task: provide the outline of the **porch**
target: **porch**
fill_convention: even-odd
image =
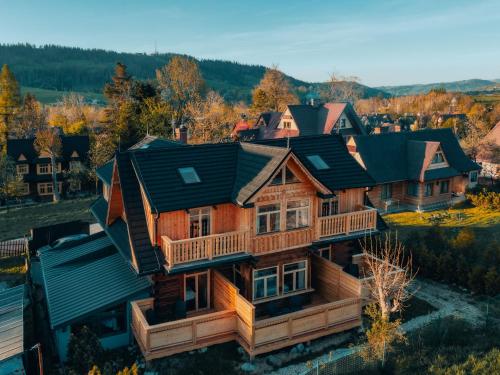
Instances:
[[[155,306],[152,298],[132,302],[132,328],[137,341],[145,358],[149,360],[225,342],[236,341],[252,356],[275,350],[359,326],[361,322],[361,300],[359,296],[361,285],[357,279],[343,272],[340,267],[314,255],[317,276],[313,280],[314,289],[306,292],[311,294],[310,300],[295,311],[283,310],[275,316],[263,315],[257,317],[256,311],[257,306],[243,297],[236,286],[218,271],[212,271],[213,292],[211,309],[190,315],[185,318],[151,325],[146,318],[147,312]]]

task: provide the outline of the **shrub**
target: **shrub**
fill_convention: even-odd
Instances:
[[[102,347],[97,337],[87,326],[83,326],[79,331],[71,334],[68,346],[68,366],[70,369],[70,374],[82,374],[87,373],[92,370],[95,364],[101,362],[103,351]]]
[[[484,188],[482,191],[476,194],[472,193],[467,193],[466,196],[471,202],[474,206],[483,208],[489,210],[500,210],[500,193],[492,191],[488,191]]]

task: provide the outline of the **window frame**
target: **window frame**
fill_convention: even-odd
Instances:
[[[393,194],[392,183],[385,183],[387,184],[382,184],[381,188],[381,192],[380,195],[382,200],[387,200],[392,199]]]
[[[207,236],[212,234],[212,207],[201,207],[188,210],[188,234],[189,238],[198,238]],[[192,221],[192,217],[197,217],[198,226],[199,226],[200,236],[192,236],[191,224],[196,221]],[[208,227],[207,234],[203,234],[203,218],[208,216]]]
[[[285,220],[286,224],[285,226],[287,231],[301,229],[309,227],[311,222],[311,217],[310,210],[311,204],[310,199],[306,198],[307,199],[299,199],[287,200],[286,205]],[[292,227],[289,227],[288,222],[288,216],[289,212],[296,212],[295,218],[295,222],[296,226]],[[307,225],[300,225],[299,215],[299,211],[306,211],[307,217]],[[288,205],[297,202],[304,202],[308,205],[290,208],[289,209]]]
[[[256,207],[256,233],[257,235],[273,233],[280,232],[281,230],[281,205],[278,201],[273,203],[262,205]],[[277,226],[277,230],[271,230],[271,214],[277,214],[278,219]],[[260,226],[259,224],[261,215],[266,217],[266,232],[260,232]],[[270,206],[274,206],[278,207],[272,211],[260,212],[258,211],[264,207],[268,207]]]
[[[412,197],[418,197],[419,195],[420,186],[418,183],[412,182],[408,182],[407,184],[406,191],[406,195]],[[410,186],[414,187],[414,192],[413,189],[410,189]]]
[[[332,250],[330,246],[322,248],[320,248],[318,250],[318,254],[320,257],[329,261],[332,261]],[[326,252],[328,253],[328,257],[326,257],[324,256],[324,252]]]
[[[308,259],[303,259],[301,260],[288,263],[284,263],[282,266],[282,285],[283,295],[303,291],[308,289]],[[285,276],[292,273],[293,288],[285,292]],[[304,287],[299,289],[297,287],[297,283],[296,274],[301,273],[303,272],[304,276]],[[304,268],[295,269],[290,271],[285,271],[285,267],[291,265],[298,264],[300,263],[304,263]]]
[[[211,305],[211,290],[210,283],[211,285],[210,272],[209,268],[208,270],[199,272],[189,273],[184,274],[183,283],[183,291],[184,297],[183,299],[187,307],[187,295],[186,290],[187,282],[186,282],[188,278],[195,278],[195,309],[187,311],[187,313],[195,313],[201,311],[209,310]],[[206,275],[207,279],[207,306],[205,307],[199,308],[199,300],[198,296],[199,290],[199,279],[201,275]]]
[[[52,195],[54,194],[53,187],[53,182],[41,182],[37,183],[37,191],[38,195],[44,196],[48,195]],[[61,193],[62,193],[62,182],[58,182],[58,192]],[[45,188],[43,192],[40,190],[42,190],[41,187],[44,186]],[[50,187],[51,192],[48,192],[49,188],[48,190],[47,187]]]
[[[449,192],[450,180],[444,180],[440,181],[440,194],[448,194]],[[443,186],[446,186],[446,191],[443,191]]]
[[[340,203],[338,199],[338,197],[333,197],[331,198],[321,199],[319,206],[319,217],[325,217],[338,215],[340,211]],[[324,204],[328,204],[328,210],[329,214],[328,215],[324,215]],[[334,211],[336,212],[332,214],[333,210]],[[335,209],[331,208],[335,207]]]
[[[25,175],[29,174],[29,164],[25,163],[21,163],[16,165],[16,173],[19,175]]]
[[[178,172],[184,184],[189,185],[200,183],[201,183],[201,179],[198,174],[195,168],[190,166],[188,167],[181,167],[177,169]],[[189,180],[189,182],[187,179],[189,176],[185,174],[189,174],[190,172],[194,178],[194,180],[193,181]]]
[[[279,171],[272,179],[269,185],[272,186],[276,186],[292,184],[298,183],[302,182],[299,179],[288,166],[283,166]],[[289,172],[294,178],[295,179],[291,181],[287,179],[287,172]]]
[[[434,182],[426,182],[424,186],[424,197],[432,197],[434,192]],[[428,189],[430,186],[430,191],[428,191]]]
[[[37,174],[40,175],[47,175],[52,174],[52,163],[50,162],[48,163],[38,163],[37,166]],[[61,173],[61,164],[62,163],[58,162],[56,164],[56,173]],[[44,170],[45,170],[45,166],[47,171],[48,172],[43,171],[42,173],[42,165]]]
[[[23,189],[19,191],[20,195],[29,195],[30,193],[30,184],[27,182],[23,182],[22,185]]]
[[[253,269],[252,276],[252,301],[263,300],[269,298],[275,297],[280,295],[279,292],[279,284],[278,280],[279,274],[279,269],[277,265],[273,266],[256,269]],[[256,297],[256,290],[257,292],[256,283],[259,280],[264,280],[264,296],[260,297]],[[268,295],[268,279],[272,279],[270,278],[274,278],[276,283],[275,288],[275,294],[272,295]],[[257,277],[255,273],[269,269],[274,269],[276,273],[269,275],[261,276]]]
[[[445,163],[446,161],[445,157],[444,156],[444,152],[441,150],[437,150],[432,159],[430,164],[432,165]],[[442,160],[438,161],[436,161],[436,157],[437,159],[438,157]]]
[[[476,171],[471,171],[469,174],[469,180],[471,183],[475,183],[478,182],[478,172]]]

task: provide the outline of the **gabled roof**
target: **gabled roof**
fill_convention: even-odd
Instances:
[[[48,307],[50,326],[54,328],[68,324],[92,313],[125,301],[129,298],[149,288],[150,284],[146,277],[138,277],[127,262],[117,252],[111,241],[103,232],[91,236],[85,241],[73,247],[62,249],[51,249],[40,254],[40,261]]]
[[[477,160],[498,164],[500,163],[500,122],[498,122],[488,133],[481,142],[481,147],[479,148],[479,152],[477,156]]]
[[[356,146],[356,150],[360,155],[368,173],[372,176],[377,183],[385,183],[408,180],[417,180],[424,181],[429,179],[444,178],[455,176],[473,170],[477,170],[481,168],[466,156],[451,129],[429,129],[412,132],[402,132],[371,135],[353,136]],[[433,155],[439,145],[442,149],[449,166],[426,171],[427,164],[426,160]]]
[[[24,284],[0,291],[0,362],[7,359],[20,354],[24,352],[24,335],[23,322],[24,300],[24,293],[25,289]]]
[[[102,181],[109,186],[111,186],[112,175],[113,171],[114,162],[114,158],[113,158],[100,167],[96,169],[96,173],[99,178]]]
[[[34,163],[39,157],[39,156],[34,147],[35,138],[31,138],[27,139],[7,139],[7,154],[13,159],[17,161],[20,155],[24,155],[29,163]],[[89,147],[89,136],[61,136],[62,148],[61,157],[67,160],[70,160],[74,151],[76,151],[81,159],[85,159],[88,157]]]

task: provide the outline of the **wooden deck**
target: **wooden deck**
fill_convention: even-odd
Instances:
[[[132,328],[137,341],[145,358],[149,360],[229,341],[236,341],[252,356],[283,348],[300,342],[304,342],[361,325],[361,300],[358,295],[352,295],[346,298],[332,301],[329,297],[321,294],[321,299],[316,299],[314,304],[299,311],[275,317],[256,320],[255,306],[239,294],[239,290],[219,272],[214,271],[214,311],[180,320],[153,325],[149,325],[145,318],[145,311],[153,307],[153,298],[132,302]],[[331,275],[332,279],[338,275]]]
[[[372,230],[376,229],[376,220],[377,210],[372,208],[365,207],[365,209],[353,212],[318,218],[318,235],[320,238],[340,235],[347,235],[353,232]]]

